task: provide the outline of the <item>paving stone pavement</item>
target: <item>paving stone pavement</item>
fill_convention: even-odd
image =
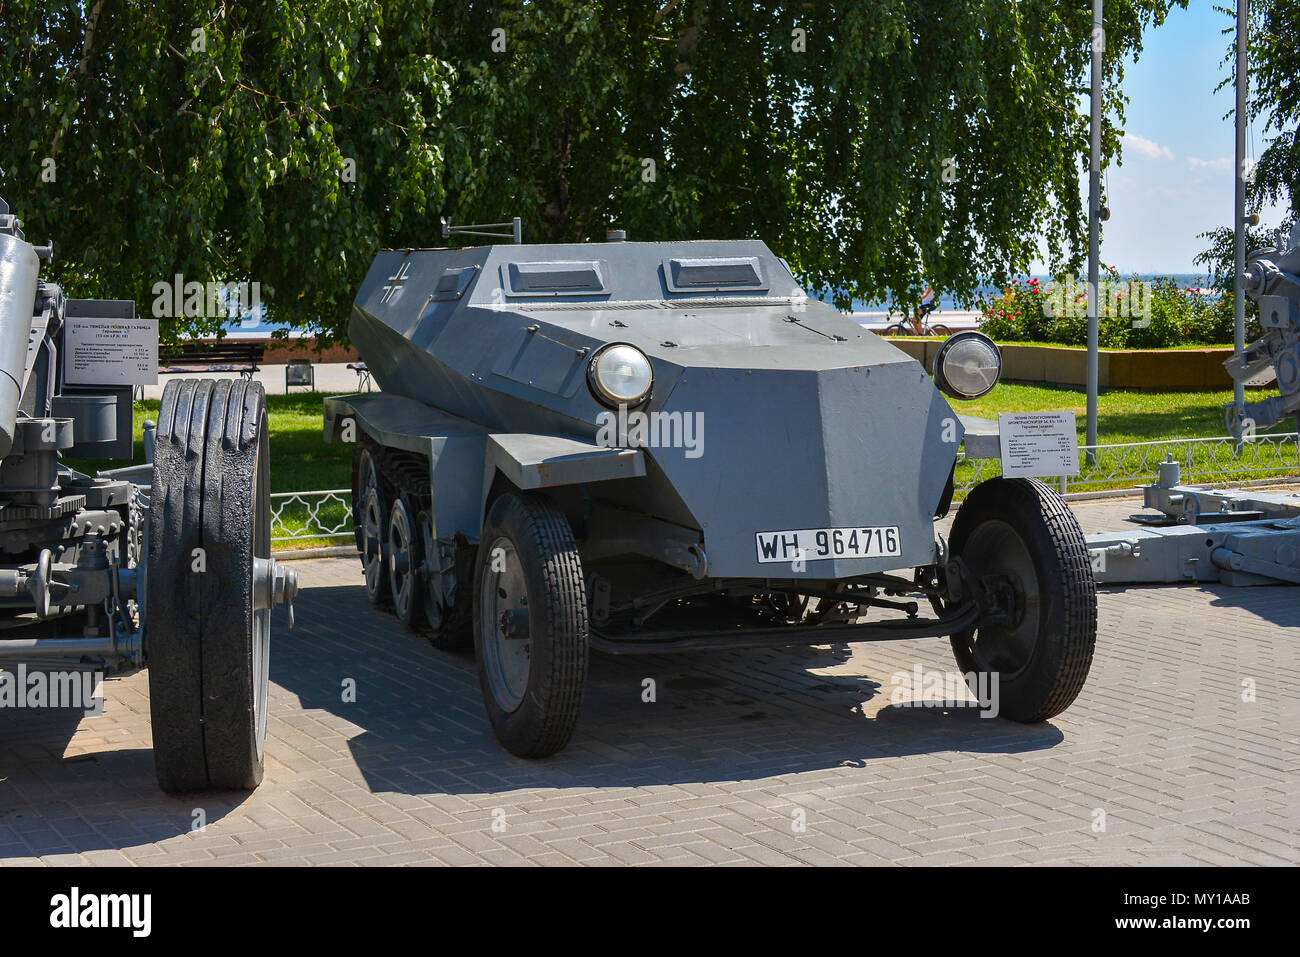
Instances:
[[[78,711],[0,711],[0,867],[24,864],[890,864],[1300,864],[1300,592],[1295,588],[1164,587],[1103,589],[1097,652],[1089,682],[1073,707],[1049,723],[1032,726],[982,718],[970,707],[914,708],[891,702],[895,675],[916,668],[956,672],[946,639],[637,658],[594,656],[582,722],[569,749],[545,761],[518,761],[496,746],[482,709],[472,655],[440,653],[368,605],[354,558],[297,562],[304,587],[293,632],[276,622],[266,780],[257,791],[168,797],[154,783],[145,674],[108,682],[105,714],[86,718]],[[1115,526],[1135,503],[1114,500],[1075,506],[1086,531]],[[642,701],[644,678],[656,679],[657,702]],[[1242,701],[1245,680],[1255,682],[1255,701]],[[355,682],[355,703],[343,700],[346,683]]]

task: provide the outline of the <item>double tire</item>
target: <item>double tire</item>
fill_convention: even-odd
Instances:
[[[456,563],[454,601],[445,604],[435,595],[428,557],[438,546],[434,538],[427,479],[401,456],[364,437],[354,452],[353,489],[357,542],[371,603],[389,610],[440,649],[455,649],[474,643],[484,703],[495,734],[505,749],[520,757],[540,758],[566,747],[577,724],[589,657],[589,627],[583,575],[574,535],[565,515],[542,497],[511,491],[498,496],[489,510],[471,566],[463,549]]]
[[[1007,613],[1000,622],[978,625],[950,637],[956,661],[975,691],[980,676],[988,676],[986,690],[996,688],[998,712],[1004,717],[1023,722],[1040,722],[1066,710],[1084,687],[1094,653],[1097,627],[1096,586],[1083,533],[1065,501],[1052,489],[1035,480],[996,478],[977,485],[959,509],[952,528],[951,550],[985,586],[998,594]]]
[[[256,788],[263,776],[269,678],[270,611],[254,608],[254,558],[270,558],[269,454],[265,397],[260,383],[186,379],[168,383],[160,406],[150,504],[145,609],[145,636],[156,773],[163,791],[180,792],[217,788]]]
[[[401,622],[441,650],[463,649],[472,643],[470,586],[467,582],[470,561],[460,554],[451,573],[457,577],[450,604],[441,593],[441,578],[432,574],[433,564],[438,560],[426,463],[409,453],[391,452],[363,434],[354,451],[352,477],[354,530],[368,597],[374,606],[392,611]]]

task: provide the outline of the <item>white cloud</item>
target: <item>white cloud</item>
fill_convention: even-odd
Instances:
[[[1166,159],[1171,160],[1175,159],[1175,154],[1168,148],[1134,133],[1124,132],[1123,137],[1125,146],[1130,147],[1143,157],[1149,159]]]
[[[1231,170],[1233,162],[1232,157],[1222,157],[1208,160],[1189,156],[1187,160],[1189,168],[1195,170],[1199,170],[1203,169],[1218,172],[1227,172]]]

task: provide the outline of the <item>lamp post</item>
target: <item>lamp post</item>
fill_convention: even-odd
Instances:
[[[1087,307],[1087,444],[1090,448],[1086,456],[1090,465],[1094,460],[1098,434],[1099,261],[1100,169],[1102,107],[1102,58],[1105,44],[1103,20],[1103,0],[1093,0],[1093,21],[1091,39],[1091,132],[1089,186],[1089,249]]]
[[[1234,343],[1236,355],[1240,356],[1245,347],[1245,305],[1243,279],[1246,255],[1246,226],[1245,213],[1247,168],[1246,139],[1248,76],[1247,38],[1248,34],[1248,0],[1237,0],[1235,143],[1235,166],[1236,172],[1234,198],[1235,264],[1234,299]],[[1244,409],[1244,383],[1239,379],[1234,386],[1234,420],[1236,431],[1240,434]]]

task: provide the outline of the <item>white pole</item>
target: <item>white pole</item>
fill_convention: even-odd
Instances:
[[[1234,205],[1235,255],[1234,310],[1234,343],[1237,356],[1245,349],[1245,305],[1243,281],[1246,253],[1245,249],[1246,155],[1248,68],[1247,40],[1248,32],[1248,0],[1237,0],[1236,93],[1235,124],[1236,143],[1235,148],[1236,171]],[[1244,384],[1238,379],[1234,388],[1235,420],[1239,428],[1244,412]]]
[[[1100,154],[1101,148],[1102,96],[1102,58],[1104,47],[1103,0],[1093,0],[1092,58],[1091,63],[1091,150],[1089,180],[1089,242],[1087,320],[1087,445],[1095,447],[1098,442],[1098,427],[1099,267]],[[1089,451],[1086,458],[1090,464],[1094,458],[1094,453]]]

